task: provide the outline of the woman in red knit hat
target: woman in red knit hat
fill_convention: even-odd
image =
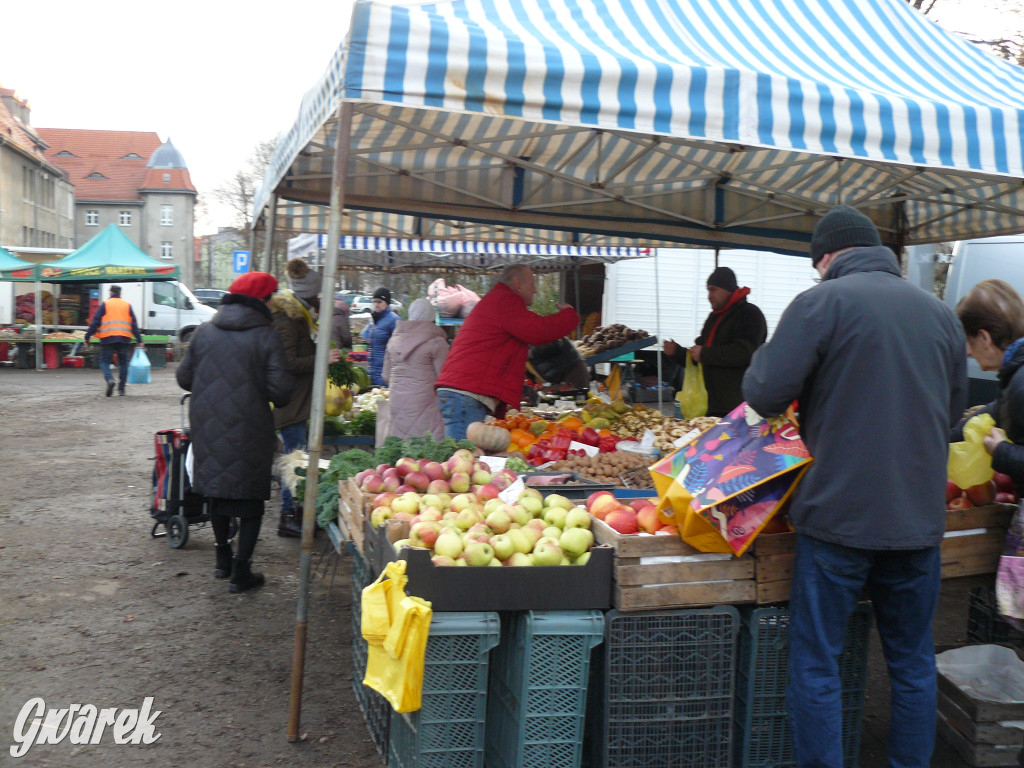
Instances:
[[[193,489],[210,500],[211,522],[216,541],[216,578],[230,578],[229,591],[235,593],[263,585],[263,574],[251,571],[251,560],[264,513],[264,502],[270,498],[272,465],[276,442],[271,402],[277,408],[289,403],[295,382],[286,369],[282,345],[272,325],[268,301],[277,288],[277,279],[264,272],[250,272],[233,281],[214,318],[196,329],[176,376],[180,387],[191,392],[190,419],[194,457]],[[231,516],[239,519],[237,552],[233,552],[229,534]]]

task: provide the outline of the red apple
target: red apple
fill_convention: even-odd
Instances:
[[[1017,496],[1013,493],[1009,493],[1002,491],[996,493],[994,500],[997,503],[1001,503],[1016,504],[1017,500]]]
[[[997,492],[1002,492],[1016,494],[1016,490],[1013,481],[1008,475],[998,472],[994,472],[992,480],[996,483],[997,488]]]
[[[602,496],[595,499],[589,510],[592,516],[601,520],[605,520],[610,513],[621,508],[634,512],[629,508],[623,506],[613,495],[609,494],[606,496]]]
[[[383,506],[390,506],[391,502],[399,495],[393,492],[382,492],[375,496],[372,501],[371,508]]]
[[[947,503],[960,496],[963,494],[963,490],[950,480],[947,480],[946,491],[946,501]]]
[[[633,499],[627,505],[639,514],[644,508],[656,506],[648,499]]]
[[[638,524],[636,512],[627,507],[622,507],[608,513],[603,521],[620,534],[633,534],[638,532]]]
[[[657,510],[654,505],[648,505],[638,510],[636,516],[638,527],[645,532],[650,533],[654,533],[662,526],[658,518]]]
[[[993,502],[997,491],[996,484],[991,480],[987,482],[973,486],[965,490],[965,494],[968,500],[975,506],[984,506]]]
[[[586,501],[586,507],[589,512],[594,503],[599,497],[604,496],[614,496],[611,492],[606,490],[602,490],[590,494]]]
[[[972,503],[964,496],[960,496],[948,502],[946,506],[947,510],[955,510],[968,509],[972,507]]]

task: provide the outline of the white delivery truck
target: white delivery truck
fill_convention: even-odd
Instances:
[[[127,282],[105,283],[100,285],[99,301],[108,299],[110,285],[121,285],[121,297],[131,304],[141,331],[145,334],[177,336],[181,342],[187,342],[193,331],[216,314],[216,310],[200,302],[185,285],[177,281],[156,282]]]
[[[947,305],[954,309],[961,298],[976,284],[987,279],[998,278],[1011,284],[1024,297],[1024,234],[959,241],[954,246],[947,277],[944,300]],[[994,399],[998,391],[996,372],[982,371],[973,359],[968,359],[969,393],[969,405],[987,403]]]
[[[109,296],[109,285],[121,285],[122,297],[131,304],[140,328],[145,334],[178,336],[181,341],[185,342],[198,325],[212,318],[217,310],[201,303],[186,286],[176,281],[152,282],[137,282],[120,281],[113,283],[94,284],[84,283],[63,283],[63,293],[71,292],[95,297],[95,301],[84,306],[94,307]],[[0,325],[9,325],[15,321],[15,308],[17,297],[35,292],[35,284],[30,282],[12,282],[2,281],[0,285]],[[91,310],[80,315],[81,328],[87,326],[92,319]],[[53,291],[55,286],[43,283],[42,290]],[[44,314],[44,323],[50,325],[54,319]]]

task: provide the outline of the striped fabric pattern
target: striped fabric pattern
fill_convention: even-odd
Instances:
[[[803,253],[817,217],[837,201],[856,205],[874,218],[888,243],[909,244],[1024,230],[1024,70],[997,59],[937,26],[900,0],[516,0],[469,0],[416,4],[382,0],[360,0],[355,7],[348,41],[340,47],[323,79],[306,97],[297,123],[281,139],[255,208],[260,211],[272,191],[289,200],[321,206],[328,202],[335,111],[343,98],[355,104],[346,191],[346,205],[366,212],[512,227],[563,243],[589,232],[621,244],[633,241],[748,246]],[[421,236],[423,232],[405,227],[394,235]]]

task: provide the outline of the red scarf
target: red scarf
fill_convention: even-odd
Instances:
[[[724,316],[733,306],[750,293],[749,287],[738,288],[738,289],[732,293],[725,306],[719,310],[713,310],[712,315],[717,317],[716,321],[708,335],[707,341],[706,339],[704,346],[708,347],[712,346],[715,333],[720,323]]]

